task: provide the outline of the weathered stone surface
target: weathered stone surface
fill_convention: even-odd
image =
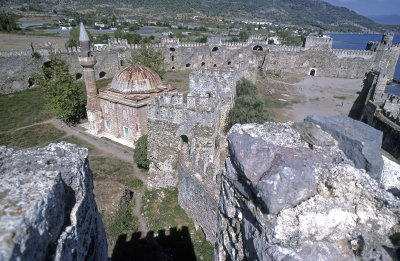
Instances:
[[[378,183],[364,170],[355,168],[353,164],[337,146],[309,146],[295,129],[291,128],[292,123],[266,123],[262,125],[255,124],[235,125],[229,133],[229,144],[232,145],[231,138],[240,135],[250,135],[254,142],[253,149],[243,156],[241,164],[237,164],[237,153],[232,153],[226,160],[221,176],[221,187],[219,207],[217,240],[214,260],[398,260],[400,249],[400,201],[388,192],[380,188]],[[250,168],[247,164],[263,167],[265,163],[255,163],[253,158],[263,154],[256,150],[261,144],[266,147],[279,145],[294,157],[298,154],[299,149],[319,154],[324,160],[315,162],[313,173],[317,189],[316,194],[295,205],[284,208],[276,213],[267,213],[260,202],[264,187],[254,187],[251,178],[255,175],[246,175],[245,170],[252,174],[262,172],[262,170]],[[275,169],[273,161],[268,169]],[[277,198],[286,196],[277,194]]]
[[[314,175],[315,165],[324,161],[323,157],[305,148],[288,148],[280,147],[270,144],[260,139],[256,139],[249,136],[235,133],[231,133],[228,138],[231,159],[234,164],[246,178],[250,181],[255,194],[262,199],[262,203],[266,208],[269,213],[275,214],[284,208],[294,206],[303,201],[313,196],[317,193],[317,187]]]
[[[341,116],[323,117],[313,115],[306,117],[305,121],[311,122],[317,124],[325,131],[329,133],[338,141],[340,149],[344,151],[349,158],[354,161],[355,167],[367,170],[374,179],[379,182],[381,178],[381,174],[383,166],[383,161],[381,152],[382,138],[382,132],[375,129],[359,121],[357,121],[345,116]]]
[[[81,149],[74,145],[63,142],[58,144],[51,144],[46,147],[38,149],[14,151],[0,146],[0,173],[1,177],[0,190],[0,260],[107,260],[107,244],[106,237],[100,214],[98,213],[93,193],[93,177],[89,166],[87,149]]]

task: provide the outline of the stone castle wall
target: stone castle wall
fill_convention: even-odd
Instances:
[[[228,134],[230,155],[226,160],[221,177],[221,187],[218,214],[218,229],[214,260],[397,260],[396,255],[400,248],[397,238],[400,207],[398,199],[388,192],[380,188],[378,183],[363,169],[355,168],[352,161],[339,149],[329,133],[323,131],[316,125],[298,125],[294,129],[292,122],[286,123],[275,123],[235,125]],[[378,132],[365,124],[363,131]],[[348,136],[349,132],[342,132],[341,136]],[[339,133],[343,127],[338,125]],[[355,138],[364,136],[355,134]],[[351,132],[358,132],[356,127]]]
[[[43,148],[16,151],[0,146],[0,170],[1,174],[0,191],[1,195],[0,202],[1,207],[0,218],[0,260],[108,260],[106,236],[100,214],[97,208],[93,192],[93,175],[89,167],[88,156],[88,150],[79,148],[75,145],[63,142],[56,144],[51,144]]]
[[[311,36],[306,39],[304,47],[269,45],[263,38],[251,37],[247,42],[231,43],[216,41],[211,41],[207,43],[186,43],[173,39],[163,39],[161,43],[152,45],[156,49],[162,50],[167,64],[166,70],[178,70],[219,67],[229,67],[236,68],[247,67],[256,70],[259,66],[265,70],[287,71],[303,74],[309,74],[312,68],[316,69],[317,75],[330,77],[351,78],[358,78],[363,77],[365,72],[371,69],[384,69],[389,77],[393,77],[395,68],[400,51],[400,44],[391,46],[391,41],[385,44],[381,43],[367,44],[368,51],[338,50],[332,50],[332,38],[320,38]],[[49,50],[62,53],[62,58],[67,60],[71,67],[71,73],[75,74],[78,80],[81,76],[81,69],[77,58],[79,54],[80,48],[59,49],[51,43],[41,46],[37,46],[34,50],[42,55],[42,59],[32,58],[32,49],[20,51],[0,51],[0,93],[8,93],[25,89],[32,86],[29,80],[33,72],[39,72],[41,66],[48,58]],[[127,62],[132,51],[138,50],[141,46],[128,44],[125,40],[114,39],[110,40],[109,44],[103,47],[92,48],[92,51],[98,61],[95,67],[96,73],[96,79],[113,77]]]

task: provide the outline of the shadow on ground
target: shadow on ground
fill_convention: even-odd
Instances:
[[[174,227],[169,229],[169,235],[167,235],[165,230],[158,230],[158,236],[155,237],[153,231],[148,231],[146,237],[142,238],[142,233],[140,232],[133,233],[130,241],[127,241],[127,235],[120,235],[114,248],[111,260],[115,261],[120,260],[126,261],[131,260],[142,260],[146,261],[151,260],[161,261],[183,260],[190,261],[196,259],[188,227],[183,226],[180,230]]]

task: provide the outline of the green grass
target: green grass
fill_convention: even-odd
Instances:
[[[286,102],[282,101],[275,99],[277,100],[272,100],[266,99],[265,98],[264,103],[267,108],[282,108],[290,105],[291,104],[290,102]]]
[[[337,99],[345,100],[348,98],[345,96],[332,96]]]
[[[90,159],[91,168],[95,175],[95,177],[100,176],[106,176],[110,177],[119,181],[123,181],[128,176],[134,172],[133,168],[132,163],[125,162],[114,158],[102,156],[95,156]]]
[[[196,231],[193,223],[182,208],[178,205],[178,192],[176,188],[171,189],[161,189],[150,191],[146,191],[142,200],[143,204],[141,212],[143,213],[147,221],[148,229],[152,231],[158,231],[164,229],[168,231],[169,228],[187,226],[189,229],[191,239],[197,260],[212,260],[213,256],[213,247],[205,238],[205,236],[200,229]]]
[[[140,188],[143,186],[143,182],[139,179],[135,177],[133,177],[128,180],[127,180],[126,184],[130,187],[135,189]]]
[[[0,145],[4,145],[17,149],[27,148],[31,147],[40,146],[44,146],[52,142],[57,142],[59,138],[61,138],[66,133],[57,129],[50,124],[44,124],[42,125],[37,125],[15,131],[11,131],[0,133]]]
[[[124,234],[129,235],[134,232],[138,231],[138,218],[132,214],[128,207],[115,213],[110,215],[102,214],[102,217],[105,228],[108,244],[113,247],[119,236]]]
[[[11,94],[4,95],[0,95],[0,132],[9,130],[29,125],[35,123],[43,121],[51,118],[54,115],[45,108],[45,100],[41,88],[35,88]]]

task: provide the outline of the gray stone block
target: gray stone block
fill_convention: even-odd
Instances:
[[[364,169],[369,172],[370,176],[378,182],[380,182],[383,166],[383,162],[381,150],[382,138],[382,132],[377,130],[370,126],[359,121],[357,121],[345,116],[341,116],[323,117],[312,115],[306,118],[305,121],[311,122],[317,124],[325,131],[331,134],[339,143],[339,147],[354,163],[357,168]]]
[[[250,181],[253,191],[260,199],[269,213],[275,214],[284,208],[292,207],[313,196],[317,193],[317,188],[314,174],[315,164],[323,162],[324,158],[317,154],[306,148],[285,148],[266,143],[265,141],[248,136],[236,133],[232,133],[228,137],[230,152],[232,161],[239,171],[239,175],[241,175]]]

